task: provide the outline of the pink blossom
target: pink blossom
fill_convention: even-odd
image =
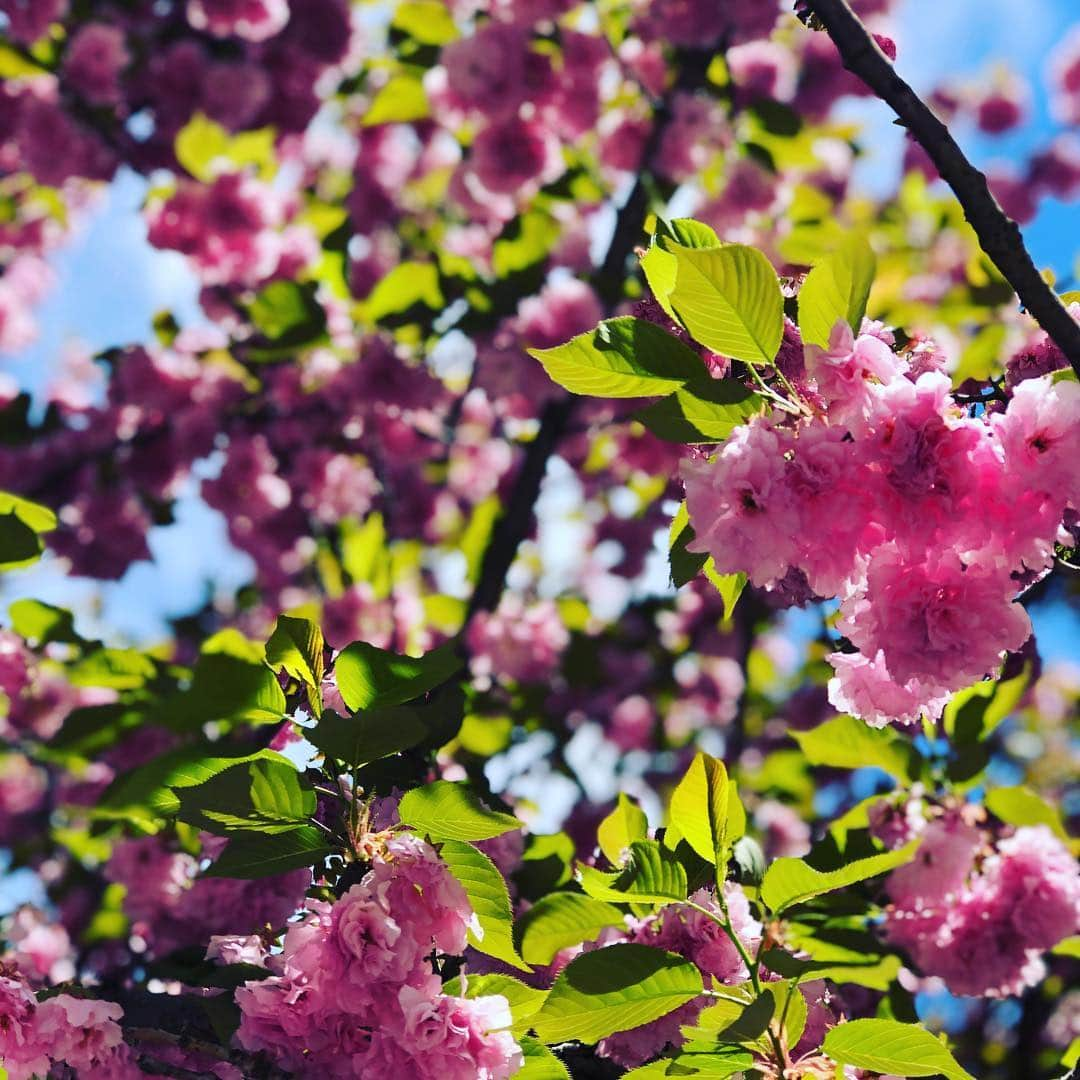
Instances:
[[[263,41],[279,33],[290,19],[289,0],[188,0],[186,10],[188,22],[197,30],[204,30],[217,37],[238,37],[254,42]]]
[[[795,93],[797,78],[796,60],[791,51],[775,42],[760,39],[732,47],[727,52],[726,57],[731,76],[740,97],[748,101],[764,98],[784,102],[790,101]]]
[[[484,677],[500,677],[520,682],[541,682],[550,677],[557,666],[560,656],[569,643],[569,634],[554,603],[544,600],[527,606],[519,596],[506,595],[494,613],[480,612],[470,625],[467,634],[473,674]]]
[[[74,953],[71,940],[64,926],[49,922],[43,913],[32,907],[23,906],[9,920],[5,932],[11,960],[27,977],[37,984],[45,982],[59,983],[75,977],[73,961]]]
[[[528,35],[519,27],[496,21],[484,23],[473,35],[451,43],[442,50],[441,58],[446,74],[446,88],[448,103],[458,108],[475,110],[494,118],[513,116],[532,92],[531,81],[539,74],[541,84],[550,74],[548,63],[528,48]]]
[[[874,727],[882,727],[892,722],[907,725],[919,724],[925,714],[936,720],[949,697],[915,678],[900,683],[890,674],[883,651],[879,651],[873,658],[857,653],[833,653],[827,657],[835,672],[828,684],[828,701],[838,711],[855,715]]]
[[[50,25],[63,19],[68,11],[68,0],[0,0],[0,10],[6,17],[8,21],[7,31],[14,40],[27,45],[32,44],[44,36]]]
[[[47,1045],[37,1025],[37,1002],[26,982],[17,976],[0,974],[0,1065],[5,1069],[10,1080],[30,1080],[34,1075],[45,1076],[50,1066]]]
[[[1025,827],[1001,841],[979,870],[964,882],[972,867],[973,830],[952,821],[929,825],[922,849],[929,843],[938,856],[934,863],[901,867],[890,875],[887,887],[896,904],[887,913],[886,932],[891,941],[906,949],[925,975],[941,977],[952,993],[994,997],[1017,995],[1046,975],[1040,954],[1075,932],[1080,922],[1080,877],[1071,854],[1046,826]]]
[[[1012,836],[998,842],[996,852],[983,867],[983,875],[997,881],[997,886],[1010,897],[1014,931],[1028,947],[1042,950],[1051,948],[1080,929],[1080,867],[1064,845],[1046,825],[1020,827]]]
[[[797,515],[785,483],[784,454],[788,438],[766,419],[756,417],[748,424],[735,429],[714,461],[687,459],[682,468],[688,510],[696,535],[689,550],[711,553],[720,574],[743,572],[759,587],[783,576],[793,558],[797,532]]]
[[[258,935],[210,935],[205,956],[207,960],[216,960],[223,964],[247,964],[264,966],[267,958],[266,942]]]
[[[419,1075],[427,1080],[504,1080],[522,1068],[524,1058],[509,1029],[513,1020],[506,999],[498,995],[467,999],[441,995],[433,1001],[421,991],[405,985],[398,994],[403,1016],[403,1034],[419,1068]]]
[[[131,58],[122,29],[104,23],[90,22],[81,27],[71,40],[63,58],[63,69],[66,82],[91,103],[97,105],[117,105],[122,99],[120,76]]]
[[[801,857],[810,850],[810,827],[790,805],[772,799],[762,801],[755,809],[753,817],[755,826],[763,835],[765,855],[771,859],[782,857]]]
[[[115,1022],[123,1016],[123,1008],[110,1002],[60,994],[46,1000],[38,1006],[35,1024],[37,1035],[48,1048],[52,1059],[63,1062],[83,1076],[83,1070],[102,1061],[123,1042],[121,1027]]]
[[[544,285],[539,294],[521,300],[517,310],[516,327],[526,345],[540,349],[551,348],[593,328],[604,315],[595,291],[587,283],[575,278],[561,278]]]
[[[953,691],[980,679],[998,666],[1005,651],[1018,649],[1031,634],[1031,623],[1021,605],[1012,602],[1013,583],[993,567],[966,565],[948,549],[929,553],[917,561],[912,561],[893,543],[876,550],[867,571],[865,584],[843,601],[838,626],[867,657],[882,656],[890,674],[901,686],[915,679],[928,686]]]
[[[956,815],[949,815],[930,822],[923,831],[922,840],[912,860],[893,871],[889,877],[886,887],[891,899],[900,907],[935,906],[962,889],[973,867],[976,854],[982,843],[981,833]]]
[[[1080,29],[1073,27],[1063,40],[1054,50],[1050,57],[1049,70],[1050,80],[1055,92],[1052,102],[1052,109],[1057,119],[1066,126],[1080,124]]]
[[[281,254],[281,239],[275,230],[282,220],[282,209],[276,193],[255,179],[240,173],[225,173],[206,185],[190,181],[181,181],[175,194],[148,208],[148,241],[155,247],[179,251],[187,256],[205,285],[257,285],[274,274]]]
[[[806,366],[808,374],[814,379],[818,392],[830,405],[830,421],[842,421],[856,430],[872,404],[874,382],[887,383],[905,371],[904,361],[876,336],[862,334],[856,338],[849,325],[840,319],[832,330],[828,349],[810,345],[806,346]]]
[[[1080,458],[1080,384],[1067,380],[1054,383],[1047,375],[1037,379],[1029,379],[1017,386],[1004,414],[993,415],[990,423],[1004,450],[1007,482],[1018,489],[1033,488],[1074,506],[1080,505],[1080,476],[1075,464]]]
[[[924,831],[927,823],[924,815],[922,799],[913,797],[904,799],[898,804],[888,798],[883,798],[871,804],[867,813],[870,833],[888,849],[895,850],[902,847]]]
[[[497,195],[518,194],[520,190],[536,183],[547,183],[556,179],[565,169],[558,142],[549,130],[538,122],[513,118],[488,125],[477,135],[473,143],[470,163],[475,175],[484,188]]]

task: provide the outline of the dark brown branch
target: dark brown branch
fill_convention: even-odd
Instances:
[[[1015,291],[1023,305],[1059,347],[1080,377],[1080,326],[1070,316],[1057,294],[1043,279],[1026,248],[1019,226],[1005,214],[990,192],[985,175],[970,163],[946,127],[898,73],[845,0],[803,0],[804,6],[817,15],[839,51],[845,67],[863,81],[876,95],[890,106],[913,137],[932,159],[939,173],[955,194],[983,249]]]
[[[478,581],[467,610],[465,625],[479,612],[493,610],[499,602],[506,577],[520,544],[532,531],[535,505],[548,463],[567,428],[578,400],[573,395],[561,394],[543,408],[538,436],[530,443],[504,513],[497,522],[482,560]],[[688,51],[680,56],[677,80],[671,92],[656,106],[651,132],[643,150],[637,178],[617,217],[611,241],[602,264],[593,274],[591,283],[604,301],[606,311],[610,314],[623,297],[627,262],[642,237],[642,227],[650,199],[648,169],[659,147],[671,114],[671,103],[674,93],[702,85],[713,53],[709,51]]]

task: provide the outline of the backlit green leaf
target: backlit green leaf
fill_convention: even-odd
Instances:
[[[688,249],[666,242],[665,247],[676,259],[676,280],[668,298],[679,320],[695,340],[715,353],[754,364],[771,364],[775,358],[783,335],[783,300],[776,274],[767,258],[755,248],[737,245],[705,249]]]
[[[440,855],[452,874],[465,889],[470,905],[477,917],[482,933],[478,936],[469,930],[469,942],[476,950],[521,970],[530,971],[530,966],[521,959],[514,944],[512,935],[513,921],[509,897],[505,881],[489,857],[469,844],[446,839],[440,846]]]
[[[560,973],[543,1006],[534,1018],[534,1031],[547,1044],[575,1040],[591,1044],[615,1032],[632,1029],[662,1017],[700,994],[703,988],[701,974],[697,967],[677,955],[639,944],[621,943],[583,954],[576,958]]]
[[[402,823],[437,840],[451,840],[468,841],[487,839],[521,827],[522,823],[510,815],[490,810],[463,784],[440,780],[406,792],[399,805],[399,815]]]
[[[703,362],[690,348],[661,328],[643,319],[625,316],[601,322],[596,329],[575,337],[563,345],[543,350],[529,350],[530,355],[539,360],[553,381],[576,394],[606,397],[629,398],[667,394],[673,392],[689,380],[706,373]]]
[[[785,857],[774,861],[767,872],[761,886],[761,899],[776,913],[809,899],[879,875],[905,863],[911,859],[920,842],[916,840],[901,848],[852,862],[836,870],[827,872],[817,870],[801,859]]]
[[[518,918],[515,928],[515,936],[518,941],[521,955],[528,964],[548,965],[560,950],[595,938],[604,927],[623,925],[623,914],[617,907],[579,893],[555,892],[543,896]]]
[[[805,280],[798,297],[798,320],[803,343],[827,347],[834,325],[839,321],[845,321],[857,332],[866,310],[867,301],[876,270],[876,257],[863,235],[849,234],[835,251],[813,267]]]
[[[837,1025],[827,1032],[823,1046],[825,1053],[840,1065],[850,1065],[880,1073],[890,1073],[906,1077],[944,1076],[951,1080],[974,1080],[957,1062],[946,1046],[933,1035],[920,1026],[886,1019],[860,1019]]]

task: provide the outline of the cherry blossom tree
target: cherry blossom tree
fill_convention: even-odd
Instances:
[[[1061,40],[1039,89],[1005,69],[918,95],[905,80],[888,0],[558,0],[0,0],[0,563],[7,603],[0,639],[0,1074],[9,1078],[272,1077],[463,1080],[707,1077],[1063,1077],[1080,1061],[1075,965],[1080,931],[1075,740],[1079,669],[1041,655],[1031,614],[1075,601],[1080,516],[1080,299],[1034,263],[1020,230],[1045,200],[1080,197],[1080,46],[1075,32]],[[163,309],[140,340],[62,352],[34,394],[14,357],[33,341],[55,254],[77,238],[118,176],[140,184],[145,243],[182,261],[198,290],[199,318]],[[210,547],[182,518],[192,500],[218,522],[249,570],[239,590],[212,581],[155,641],[125,637],[94,606],[153,557],[158,529]],[[842,113],[850,97],[878,98],[906,132],[896,189],[871,199],[855,173],[869,138]],[[981,173],[956,141],[964,123],[993,138],[1024,127],[1041,92],[1064,129],[1025,160]],[[6,903],[17,881],[32,883],[32,902]]]

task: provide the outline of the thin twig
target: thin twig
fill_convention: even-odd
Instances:
[[[917,143],[928,153],[942,179],[949,185],[960,204],[983,249],[1015,291],[1022,304],[1060,348],[1075,372],[1080,376],[1080,325],[1071,317],[1059,297],[1041,275],[1026,248],[1019,225],[1007,216],[991,194],[985,175],[971,164],[944,124],[900,76],[846,0],[803,0],[805,6],[817,15],[840,53],[844,66],[892,108]]]

